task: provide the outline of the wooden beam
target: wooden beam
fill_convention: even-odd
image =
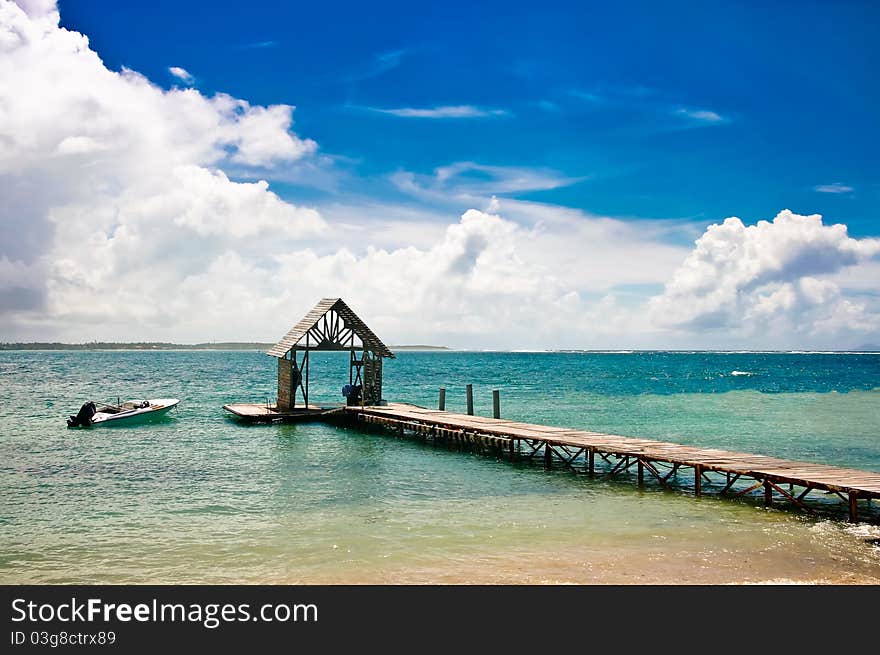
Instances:
[[[466,389],[467,415],[474,415],[473,400],[473,384],[467,384]]]
[[[695,495],[700,496],[702,492],[702,469],[701,465],[697,464],[694,468],[695,474],[694,473],[695,483]]]
[[[644,459],[643,464],[646,469],[654,475],[654,476],[663,487],[668,488],[665,478],[661,476],[658,470],[654,466],[651,462]]]
[[[853,523],[858,523],[858,491],[850,491],[848,495],[849,507],[849,521]]]
[[[500,391],[496,389],[497,390],[493,390],[493,416],[496,420],[500,418]]]
[[[446,388],[440,388],[439,393],[439,398],[438,409],[441,411],[445,411],[446,399]]]
[[[721,490],[720,494],[724,494],[728,492],[735,483],[739,480],[740,476],[737,472],[732,478],[731,475],[728,471],[727,476],[727,483],[725,487]]]

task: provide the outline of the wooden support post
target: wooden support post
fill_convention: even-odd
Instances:
[[[849,521],[853,523],[858,522],[858,492],[854,491],[850,491],[848,496],[849,500]]]
[[[588,471],[590,476],[594,476],[595,466],[595,451],[594,447],[589,449],[588,464]]]
[[[702,488],[702,469],[701,465],[695,465],[694,469],[695,481],[695,496],[701,496]]]
[[[500,390],[493,390],[493,416],[496,420],[500,418]]]
[[[641,459],[639,459],[637,464],[638,486],[640,487],[644,486],[644,465]]]
[[[467,415],[474,415],[473,402],[473,384],[467,384],[466,387],[467,411]]]
[[[439,402],[438,409],[441,411],[445,411],[446,399],[446,389],[441,387],[439,391]]]
[[[552,451],[550,447],[549,443],[544,443],[544,455],[543,459],[545,468],[550,469],[552,466]]]
[[[764,503],[765,507],[772,507],[772,486],[768,481],[764,481]]]

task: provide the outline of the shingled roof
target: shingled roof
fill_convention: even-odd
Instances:
[[[266,352],[270,355],[277,357],[282,357],[292,348],[299,343],[311,329],[315,327],[331,310],[344,321],[345,327],[349,329],[361,340],[365,349],[383,357],[396,357],[390,350],[340,298],[324,298],[313,307],[282,339]],[[341,349],[344,344],[334,341],[325,340],[323,344],[317,342],[309,347],[318,346],[313,349],[326,349],[330,350]]]

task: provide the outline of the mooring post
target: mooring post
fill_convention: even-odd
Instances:
[[[849,521],[855,524],[858,520],[858,491],[850,491],[848,495],[849,499]]]
[[[772,487],[769,481],[764,481],[764,503],[765,507],[772,507]]]
[[[695,496],[701,496],[702,478],[702,466],[698,464],[694,466],[695,476]]]
[[[446,395],[446,389],[441,387],[439,390],[439,402],[438,409],[441,411],[445,411]]]
[[[474,415],[473,402],[473,384],[466,384],[467,409],[467,415]]]
[[[497,390],[493,390],[493,416],[496,420],[500,418],[500,391],[496,389]]]

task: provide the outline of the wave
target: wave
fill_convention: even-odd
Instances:
[[[753,372],[745,371],[733,370],[732,372],[731,370],[731,375],[736,376],[751,376],[755,374]]]

